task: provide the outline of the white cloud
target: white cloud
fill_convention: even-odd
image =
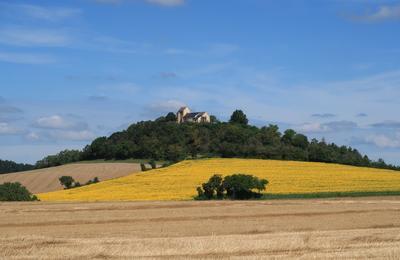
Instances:
[[[31,141],[36,141],[40,139],[40,137],[37,133],[33,132],[28,133],[25,137],[27,139]]]
[[[307,123],[297,126],[293,127],[297,130],[301,132],[310,133],[319,133],[326,132],[339,131],[343,131],[353,129],[357,127],[357,123],[350,121],[332,121],[334,122],[320,123]]]
[[[368,143],[373,144],[381,148],[400,148],[400,133],[396,133],[393,138],[383,134],[374,135],[371,135],[367,137],[366,137],[365,141]]]
[[[82,10],[74,8],[57,7],[51,8],[53,7],[44,7],[35,5],[25,4],[2,4],[1,6],[6,10],[9,15],[23,15],[35,19],[39,19],[49,21],[57,21],[76,16],[80,14]]]
[[[72,42],[69,36],[61,30],[34,29],[32,28],[10,27],[4,28],[0,28],[0,43],[11,45],[19,46],[36,47],[61,47],[66,46]]]
[[[330,131],[329,127],[320,123],[305,123],[305,124],[295,127],[295,129],[301,132],[311,133],[322,132],[326,132]]]
[[[34,124],[34,126],[38,128],[51,129],[65,129],[84,130],[88,128],[88,127],[87,123],[79,121],[72,117],[68,117],[66,118],[59,115],[53,115],[51,116],[38,118]]]
[[[40,54],[26,53],[19,53],[11,52],[13,53],[7,52],[0,52],[0,61],[5,62],[11,63],[26,64],[48,64],[53,63],[56,61],[52,56]]]
[[[50,137],[57,140],[61,140],[78,141],[89,141],[95,138],[96,137],[95,134],[88,130],[75,131],[69,130],[71,131],[58,130],[56,131],[51,131],[49,134]]]
[[[17,128],[10,125],[11,124],[6,123],[2,122],[4,123],[0,123],[0,135],[13,135],[21,133],[21,130]]]
[[[356,20],[372,22],[384,21],[385,20],[400,19],[400,5],[394,5],[392,6],[381,6],[374,12],[368,14],[352,17]]]
[[[176,112],[180,107],[186,106],[187,105],[183,102],[178,100],[169,100],[165,101],[161,101],[156,103],[151,104],[146,108],[147,114],[152,115],[158,115],[164,113],[172,112]]]

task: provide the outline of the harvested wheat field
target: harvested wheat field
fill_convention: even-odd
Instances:
[[[0,184],[7,182],[19,182],[27,188],[31,193],[39,193],[60,190],[64,188],[60,185],[59,178],[64,175],[71,176],[82,184],[97,176],[101,181],[128,175],[141,170],[139,164],[133,163],[79,163],[77,164],[70,164],[61,166],[42,169],[8,174],[0,174]]]
[[[277,160],[237,159],[206,159],[202,160],[184,161],[169,167],[138,173],[88,186],[75,189],[39,194],[39,198],[44,201],[75,201],[152,200],[191,200],[196,194],[196,187],[207,181],[215,173],[226,175],[237,173],[245,173],[268,179],[269,183],[265,192],[275,194],[316,193],[325,192],[380,192],[385,191],[400,192],[400,172],[396,171],[331,164],[310,162],[281,161]]]
[[[255,201],[193,201],[171,202],[112,202],[90,203],[0,203],[0,259],[129,259],[136,258],[159,259],[186,259],[190,258],[203,259],[239,259],[290,258],[294,259],[329,258],[363,259],[368,258],[385,259],[400,259],[400,197],[363,197],[365,198]]]

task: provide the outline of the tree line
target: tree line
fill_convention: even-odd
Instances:
[[[236,110],[232,115],[229,122],[220,122],[213,115],[211,123],[189,123],[177,124],[175,115],[170,113],[153,121],[142,121],[131,125],[125,130],[114,133],[108,137],[99,137],[81,151],[75,150],[69,150],[63,151],[56,155],[49,156],[37,162],[36,167],[40,168],[59,165],[76,161],[102,159],[110,160],[114,159],[119,160],[132,158],[139,159],[165,160],[175,162],[189,158],[210,157],[239,158],[251,158],[308,161],[317,162],[336,163],[350,165],[400,170],[400,167],[385,163],[382,159],[374,161],[363,155],[356,149],[346,146],[341,146],[321,140],[314,139],[310,140],[304,135],[290,129],[281,133],[277,125],[271,125],[259,127],[249,125],[246,115],[241,110]]]
[[[34,165],[19,163],[13,162],[15,161],[4,160],[0,160],[0,174],[2,174],[16,172],[31,170],[35,168]]]

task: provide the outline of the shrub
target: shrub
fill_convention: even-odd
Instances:
[[[241,174],[235,174],[230,176],[226,176],[223,180],[221,176],[216,174],[211,177],[206,183],[203,183],[201,187],[197,187],[197,191],[198,195],[197,199],[215,199],[213,198],[222,199],[225,197],[231,199],[244,199],[261,198],[261,191],[265,190],[265,188],[268,183],[268,181],[264,179],[260,179],[256,177],[251,175]],[[258,192],[254,192],[255,189]]]
[[[161,167],[164,168],[170,166],[171,164],[167,162],[166,162],[164,163],[163,163]]]
[[[1,184],[0,187],[0,201],[36,201],[38,200],[36,196],[31,194],[26,188],[19,183],[18,182],[12,183],[6,182],[8,183]]]
[[[66,188],[64,189],[69,189],[73,187],[73,185],[75,182],[75,180],[70,176],[63,176],[59,178],[60,183]]]
[[[144,163],[140,163],[141,171],[147,171],[148,170],[145,164]]]
[[[266,189],[264,188],[268,183],[268,181],[264,179],[260,179],[256,177],[251,175],[241,174],[236,174],[225,177],[222,185],[226,191],[227,197],[231,199],[246,199],[257,198],[261,197],[261,191]],[[258,192],[257,193],[253,191],[255,188]]]
[[[94,177],[94,178],[86,182],[85,185],[89,185],[92,184],[100,182],[99,181],[98,177]]]
[[[156,161],[155,160],[151,160],[149,163],[152,169],[156,169],[157,168]]]

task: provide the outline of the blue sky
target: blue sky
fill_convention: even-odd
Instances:
[[[400,1],[334,0],[317,1],[219,0],[122,0],[29,1],[0,1],[0,158],[26,162],[34,162],[46,155],[55,153],[63,149],[81,148],[95,137],[109,134],[139,120],[153,119],[186,104],[195,110],[207,111],[225,121],[236,108],[244,110],[252,123],[260,126],[270,123],[277,123],[283,129],[292,128],[311,137],[324,138],[328,141],[353,146],[374,159],[383,158],[388,162],[400,164]]]

